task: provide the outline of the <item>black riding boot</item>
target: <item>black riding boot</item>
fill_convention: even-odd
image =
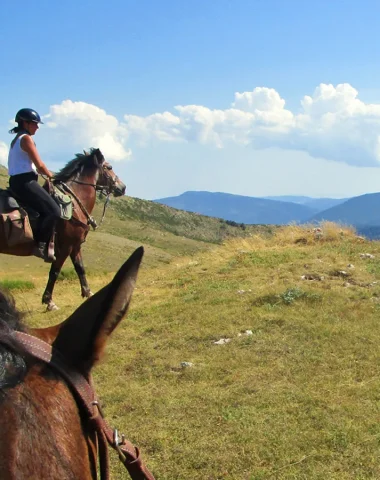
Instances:
[[[45,262],[50,263],[54,262],[56,259],[54,253],[54,241],[56,220],[54,217],[48,216],[43,219],[42,224],[40,230],[39,241],[34,254],[40,258],[43,258]]]
[[[39,258],[43,258],[46,263],[50,263],[55,262],[56,258],[54,254],[54,245],[50,241],[48,245],[47,246],[46,242],[38,242],[34,248],[33,251],[33,255]]]
[[[37,242],[33,250],[33,255],[39,258],[45,259],[46,244],[45,242]]]

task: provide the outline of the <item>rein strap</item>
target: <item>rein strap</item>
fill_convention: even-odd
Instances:
[[[93,425],[97,433],[100,470],[100,480],[107,480],[110,478],[109,461],[107,443],[118,452],[120,459],[131,476],[132,480],[155,480],[154,477],[141,460],[138,448],[122,436],[120,441],[117,430],[114,430],[109,426],[104,418],[99,404],[90,377],[89,381],[80,373],[67,366],[61,354],[49,344],[38,338],[22,332],[17,331],[13,333],[29,355],[46,363],[60,373],[71,389],[79,404],[86,413],[88,418]]]
[[[62,182],[58,183],[61,185],[63,189],[67,191],[70,195],[72,195],[77,202],[82,211],[86,217],[89,225],[90,225],[95,231],[97,227],[97,223],[95,219],[90,215],[85,207],[81,201],[75,193],[66,183]],[[84,183],[82,182],[78,182],[78,181],[75,183]],[[87,184],[91,186],[93,185],[91,184]]]

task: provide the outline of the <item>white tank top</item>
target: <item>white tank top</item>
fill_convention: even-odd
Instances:
[[[32,172],[36,172],[36,168],[34,164],[29,157],[29,155],[22,149],[20,144],[21,140],[26,134],[21,134],[17,139],[14,145],[10,148],[8,158],[8,172],[10,176],[25,173]]]

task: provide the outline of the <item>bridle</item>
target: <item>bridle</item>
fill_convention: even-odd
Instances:
[[[103,185],[99,185],[95,183],[84,182],[76,179],[70,180],[73,183],[90,186],[94,187],[95,191],[101,192],[104,195],[110,195],[113,191],[115,186],[119,179],[118,176],[113,177],[107,172],[112,171],[112,166],[105,162],[102,165],[103,174],[107,182]]]
[[[109,445],[118,452],[119,458],[131,476],[132,480],[155,480],[153,476],[141,460],[139,450],[132,443],[125,439],[123,434],[120,438],[117,430],[110,427],[105,420],[92,384],[91,376],[88,381],[84,375],[68,366],[59,351],[49,344],[38,338],[22,332],[16,331],[14,334],[26,352],[33,357],[44,362],[54,369],[63,377],[70,389],[80,409],[85,415],[96,434],[98,447],[98,452],[100,472],[100,480],[109,480],[110,476],[108,450],[107,446]],[[6,344],[14,349],[14,343],[12,337],[6,337],[1,339],[1,343]]]
[[[107,208],[110,200],[110,196],[113,192],[116,185],[119,179],[118,176],[112,177],[108,172],[112,170],[112,166],[105,162],[102,165],[103,174],[107,182],[103,185],[99,185],[95,183],[84,182],[77,179],[71,179],[70,182],[82,185],[89,186],[93,187],[96,192],[100,192],[100,194],[106,196],[106,199],[104,204],[102,216],[99,225],[97,223],[95,219],[90,215],[85,207],[74,191],[64,182],[58,182],[60,183],[56,186],[60,186],[75,199],[77,203],[87,219],[87,224],[91,226],[94,230],[101,225],[104,219]]]

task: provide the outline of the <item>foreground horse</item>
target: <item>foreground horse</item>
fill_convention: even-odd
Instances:
[[[42,303],[47,305],[47,310],[57,309],[52,297],[55,284],[62,267],[69,255],[80,281],[82,297],[90,298],[91,292],[86,278],[81,251],[81,246],[84,241],[91,226],[96,227],[96,222],[91,216],[96,200],[96,191],[101,191],[108,195],[112,193],[116,196],[124,195],[126,187],[114,173],[111,166],[104,158],[99,149],[91,149],[89,154],[78,154],[75,159],[68,163],[53,179],[53,183],[57,184],[64,182],[73,194],[74,212],[72,220],[60,220],[56,226],[55,247],[56,260],[51,265],[48,282],[42,298]],[[9,247],[6,243],[5,236],[0,223],[0,253],[22,256],[32,255],[33,249],[33,244],[25,244]]]
[[[22,323],[13,301],[0,291],[0,479],[5,480],[17,479],[40,480],[95,480],[97,476],[97,457],[100,457],[100,479],[109,479],[107,450],[105,440],[109,441],[123,459],[132,478],[138,480],[155,480],[138,457],[138,451],[127,441],[119,442],[117,432],[112,432],[100,414],[97,400],[91,385],[91,369],[101,355],[108,337],[125,315],[129,306],[143,252],[143,247],[139,247],[119,270],[112,282],[86,301],[65,321],[53,327],[37,329],[28,329]]]

